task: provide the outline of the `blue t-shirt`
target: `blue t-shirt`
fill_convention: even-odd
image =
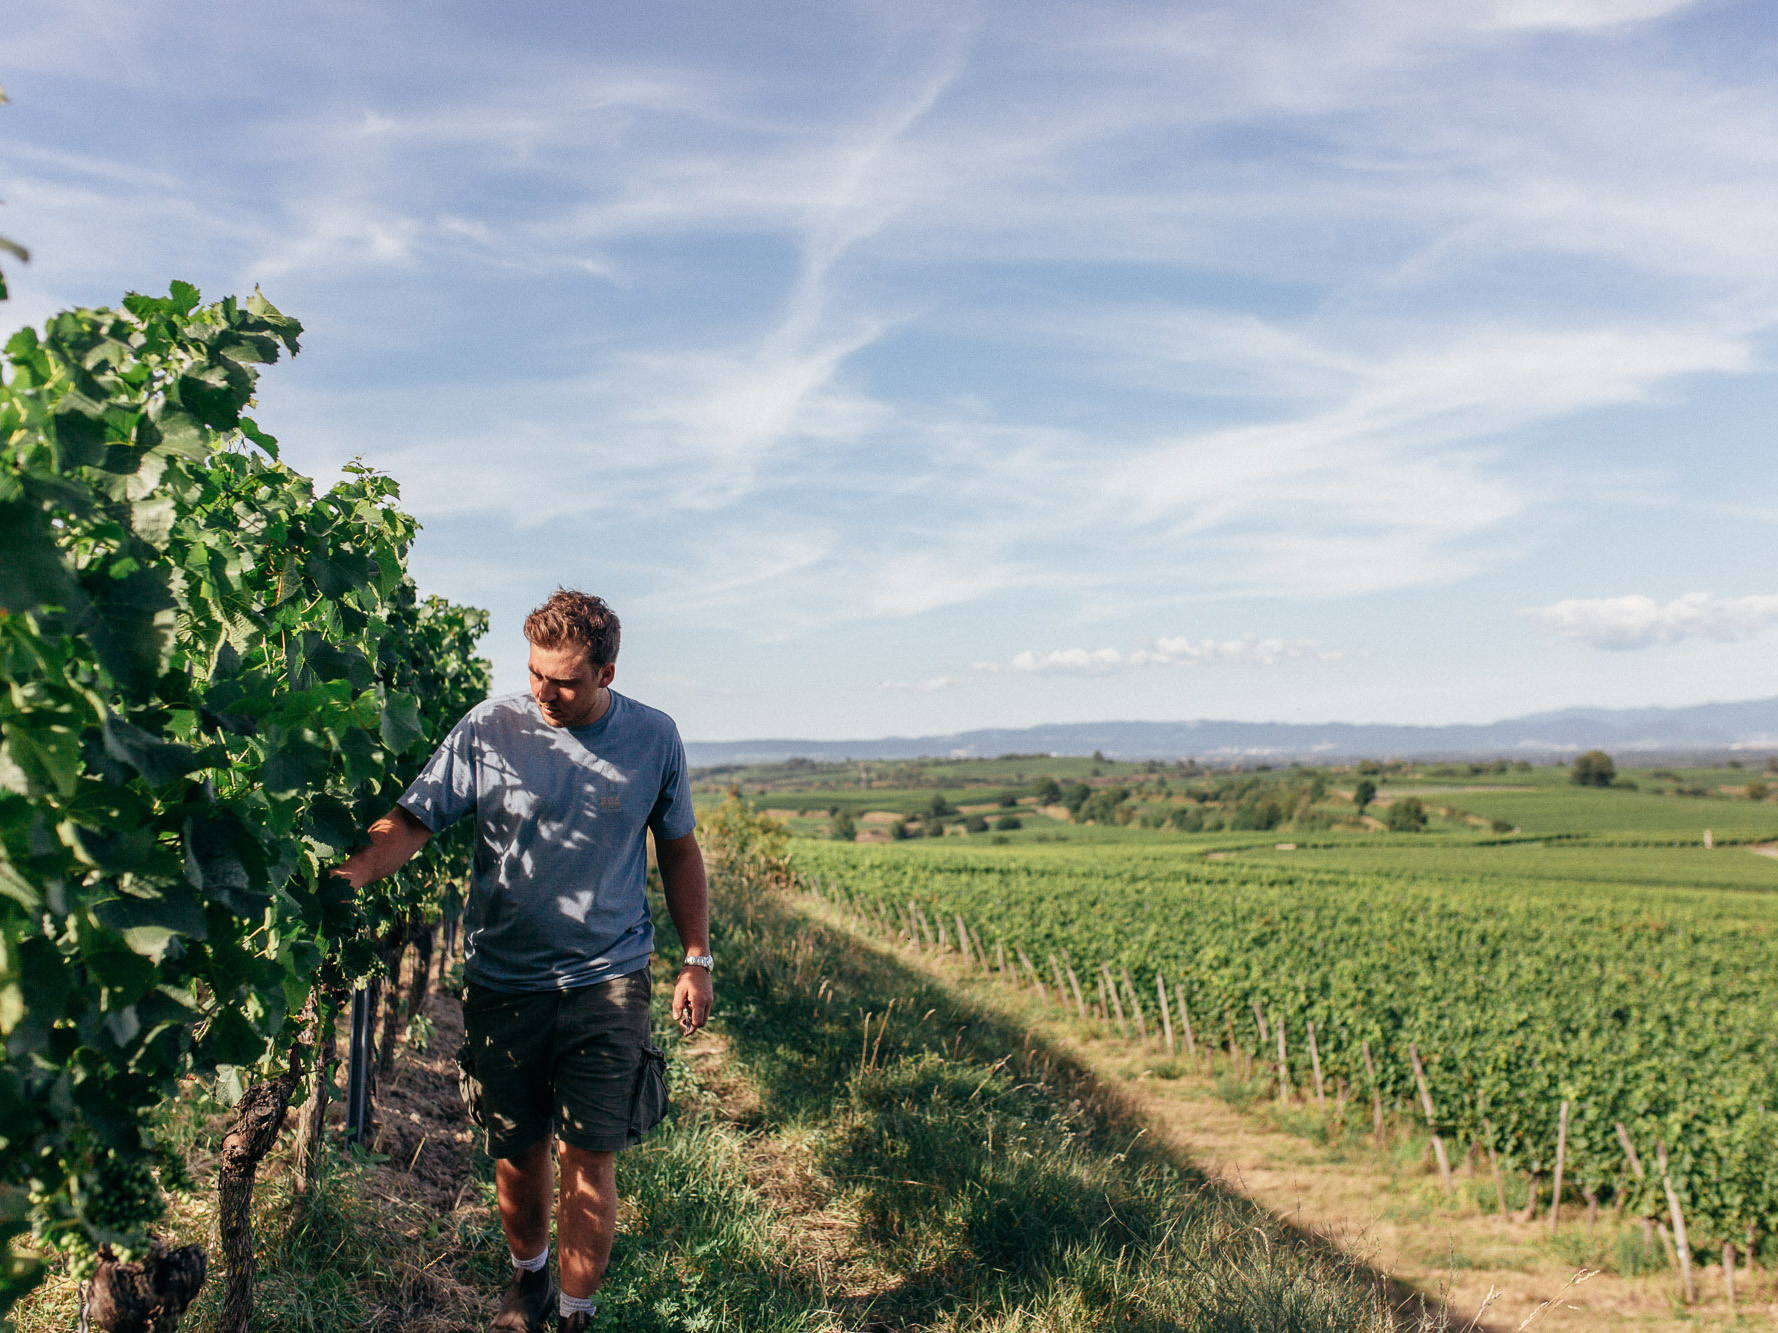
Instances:
[[[660,841],[683,837],[695,828],[683,746],[672,718],[613,691],[605,714],[588,726],[567,729],[546,723],[529,692],[491,699],[470,710],[440,746],[399,802],[435,834],[473,810],[476,826],[474,865],[465,916],[466,976],[482,985],[510,992],[566,989],[605,981],[645,967],[655,942],[646,897],[646,828]]]

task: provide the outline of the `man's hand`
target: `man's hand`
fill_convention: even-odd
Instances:
[[[711,953],[706,872],[694,832],[679,838],[656,842],[655,848],[666,904],[683,948],[690,954],[705,955]],[[706,1024],[712,1007],[713,990],[710,972],[700,966],[682,965],[675,987],[671,1012],[687,1037]]]
[[[343,863],[331,868],[331,873],[347,880],[355,891],[396,871],[430,840],[430,831],[404,807],[397,805],[387,814],[373,823],[367,831],[368,845],[352,855]]]
[[[713,987],[710,971],[695,965],[688,965],[681,968],[675,987],[671,1011],[672,1015],[680,1025],[684,1036],[689,1036],[703,1027],[708,1020],[713,1005]]]

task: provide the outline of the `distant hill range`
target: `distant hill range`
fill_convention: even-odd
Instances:
[[[1178,722],[1133,721],[1045,725],[1012,729],[984,729],[945,735],[836,741],[766,739],[729,742],[687,742],[688,760],[698,767],[804,758],[813,760],[990,757],[1006,754],[1089,755],[1097,751],[1116,759],[1196,759],[1213,763],[1257,759],[1332,761],[1359,757],[1447,759],[1493,757],[1554,758],[1597,747],[1615,754],[1706,754],[1737,750],[1778,750],[1778,698],[1674,708],[1605,709],[1577,708],[1529,715],[1482,725],[1418,726],[1338,723],[1308,724],[1202,720]]]

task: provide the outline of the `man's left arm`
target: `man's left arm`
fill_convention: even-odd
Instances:
[[[667,908],[686,954],[710,954],[708,891],[705,865],[694,832],[678,838],[656,841],[656,853]],[[675,986],[671,1011],[687,1036],[701,1028],[708,1020],[713,1001],[712,973],[696,965],[681,965]]]

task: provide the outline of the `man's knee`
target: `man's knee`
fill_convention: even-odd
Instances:
[[[580,1175],[602,1177],[613,1172],[616,1155],[614,1151],[592,1150],[578,1147],[564,1140],[559,1140],[557,1148],[558,1155],[564,1170]]]
[[[513,1191],[533,1192],[548,1188],[551,1171],[552,1135],[545,1134],[511,1157],[497,1158],[495,1164],[496,1187],[503,1196]]]

